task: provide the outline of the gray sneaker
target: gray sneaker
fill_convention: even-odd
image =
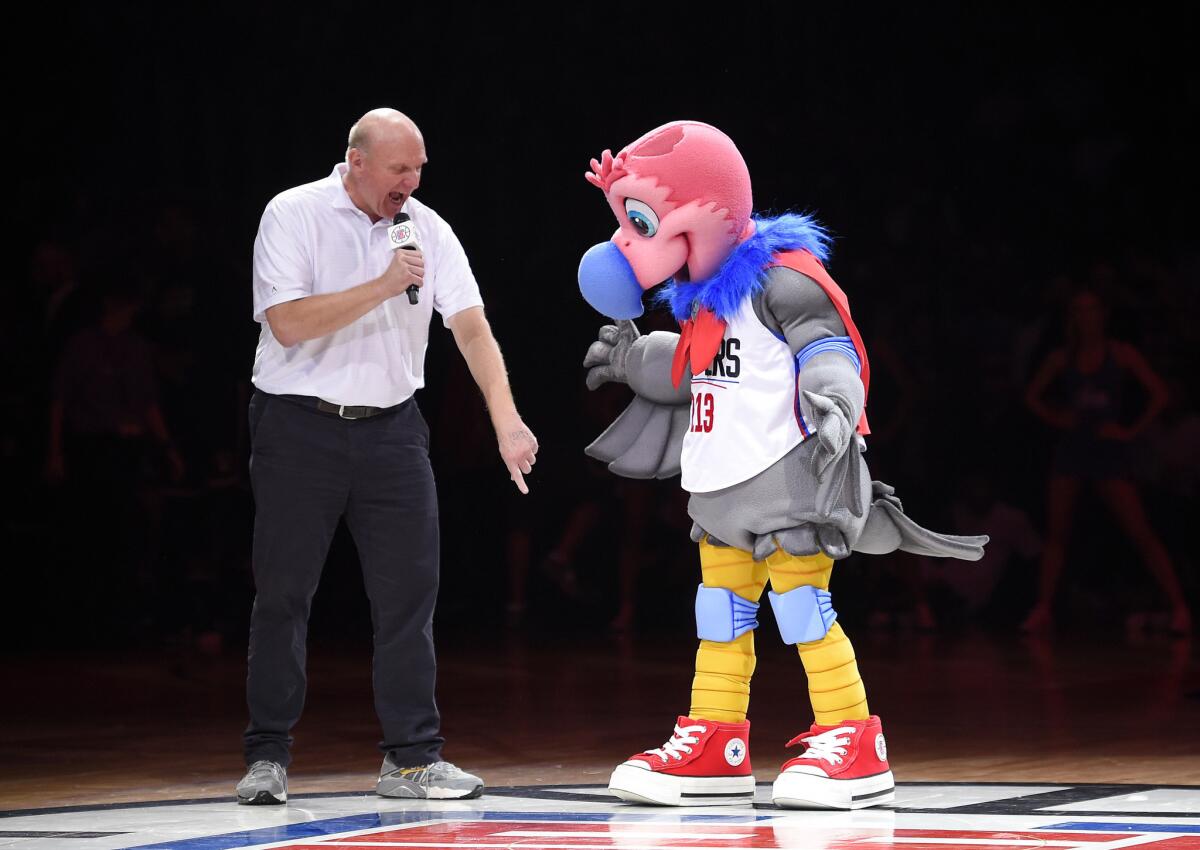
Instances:
[[[246,774],[236,787],[238,803],[246,805],[277,805],[285,803],[287,799],[287,782],[286,769],[275,761],[259,760],[250,765]]]
[[[483,789],[483,780],[458,768],[453,764],[443,761],[415,767],[397,768],[390,754],[384,760],[376,787],[377,794],[383,797],[429,799],[469,799],[479,797]]]

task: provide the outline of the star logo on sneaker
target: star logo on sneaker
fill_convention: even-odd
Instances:
[[[724,757],[728,764],[732,766],[738,766],[745,760],[747,752],[747,748],[744,741],[739,738],[733,738],[727,742],[724,751]]]
[[[875,744],[875,751],[878,758],[881,762],[887,762],[887,747],[883,734],[876,735]]]

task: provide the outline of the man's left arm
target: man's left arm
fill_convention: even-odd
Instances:
[[[494,337],[482,307],[474,306],[455,313],[446,320],[458,347],[484,397],[497,437],[500,454],[510,473],[511,478],[522,493],[529,492],[523,476],[531,473],[538,448],[537,440],[521,419],[512,396],[505,365],[497,342]]]

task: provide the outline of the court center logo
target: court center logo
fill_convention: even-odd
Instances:
[[[744,741],[739,738],[733,738],[727,742],[724,751],[724,758],[730,766],[739,766],[745,760],[747,753],[747,748]]]

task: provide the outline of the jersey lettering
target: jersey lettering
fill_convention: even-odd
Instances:
[[[738,378],[740,374],[740,358],[737,353],[740,349],[741,342],[738,338],[733,337],[726,339],[722,339],[718,352],[712,363],[705,371],[705,376],[714,377]]]

